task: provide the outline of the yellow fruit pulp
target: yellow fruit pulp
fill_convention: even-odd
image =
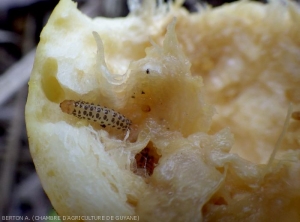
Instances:
[[[293,103],[294,110],[300,109],[300,40],[300,14],[298,6],[290,2],[273,2],[265,5],[252,2],[237,2],[214,9],[206,9],[199,13],[191,14],[177,5],[161,5],[154,10],[152,1],[132,12],[128,17],[112,19],[102,18],[91,19],[79,12],[70,0],[61,0],[51,16],[42,33],[29,85],[29,93],[26,109],[26,121],[31,153],[38,173],[44,188],[59,216],[103,216],[138,215],[141,221],[263,221],[267,220],[286,221],[300,221],[300,150],[300,121],[291,121],[280,147],[280,160],[274,160],[266,165],[281,131],[289,103]],[[62,112],[59,104],[65,100],[79,100],[102,105],[121,113],[133,122],[128,140],[124,140],[124,133],[117,130],[104,130],[98,125]]]

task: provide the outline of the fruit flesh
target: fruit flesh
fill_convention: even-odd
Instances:
[[[218,71],[226,53],[220,57],[220,51],[227,49],[222,40],[216,49],[208,40],[223,35],[207,21],[220,21],[219,16],[224,14],[242,26],[253,20],[262,18],[269,8],[255,3],[239,3],[199,15],[189,15],[182,9],[174,8],[170,13],[154,16],[149,21],[132,16],[125,19],[108,20],[102,18],[91,20],[80,13],[72,2],[64,0],[60,2],[42,33],[35,64],[29,84],[30,89],[26,110],[26,119],[31,152],[44,188],[59,215],[139,215],[142,221],[218,220],[229,221],[247,220],[252,221],[269,219],[299,221],[299,154],[295,147],[299,146],[299,123],[293,122],[283,147],[295,149],[282,154],[282,161],[275,161],[270,168],[249,162],[230,152],[235,143],[242,149],[248,142],[253,147],[248,158],[260,163],[269,155],[257,155],[256,138],[242,139],[254,129],[242,116],[248,114],[241,109],[232,119],[242,121],[237,127],[225,118],[241,104],[241,100],[251,104],[260,104],[255,92],[260,89],[262,98],[272,94],[271,101],[278,95],[271,90],[267,91],[263,88],[243,86],[241,71],[233,70],[242,67],[239,63],[229,67],[241,82],[241,86],[225,76],[231,70]],[[133,121],[133,129],[128,141],[121,141],[119,137],[61,112],[59,105],[64,99],[85,100],[117,110]],[[150,144],[158,150],[159,160],[151,176],[146,178],[136,174],[135,156]],[[221,99],[225,92],[222,87],[218,88],[219,94],[214,91],[214,78],[226,86],[226,80],[233,90],[240,89],[241,98],[227,96]],[[207,82],[207,97],[216,104],[218,115],[213,121],[214,109],[205,101],[202,79],[198,74],[202,74]],[[261,132],[267,119],[262,108],[253,114],[263,126],[256,131]],[[177,17],[176,32],[182,47],[178,45],[173,22],[164,38],[165,25],[173,20],[174,13]],[[287,96],[297,105],[297,88],[291,83]],[[276,106],[274,116],[283,122],[285,108]],[[237,22],[231,11],[244,12],[245,21]],[[93,40],[93,30],[100,34],[104,47],[104,55],[101,49],[101,42]],[[142,29],[133,36],[134,30],[146,24],[153,24],[152,29]],[[252,49],[243,53],[251,59],[255,58],[257,50]],[[147,41],[150,34],[158,44],[143,50],[151,44]],[[261,140],[270,147],[276,142],[268,137]],[[192,33],[202,26],[207,26],[203,35]],[[188,34],[194,46],[190,47],[184,39]],[[281,54],[290,56],[295,52],[282,49]],[[227,128],[220,130],[226,124],[234,130],[235,142],[231,131]],[[282,104],[287,104],[287,98],[281,96]],[[298,82],[295,75],[287,81]],[[263,75],[271,83],[273,78]],[[293,64],[297,64],[295,59],[289,57]],[[289,22],[291,31],[296,28]],[[276,121],[273,125],[280,132]],[[288,13],[295,13],[293,7]],[[248,36],[254,36],[249,30]],[[183,31],[188,26],[189,32]],[[229,22],[225,26],[231,27]],[[208,47],[211,51],[202,48]]]

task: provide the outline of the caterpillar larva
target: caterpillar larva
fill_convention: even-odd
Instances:
[[[65,100],[60,104],[60,106],[61,110],[66,113],[69,114],[73,115],[80,119],[86,119],[90,121],[96,122],[99,123],[104,129],[107,125],[108,126],[115,128],[119,130],[128,130],[132,122],[123,115],[113,110],[99,105],[94,105],[92,102],[91,104],[83,101]]]

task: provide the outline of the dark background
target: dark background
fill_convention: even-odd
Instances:
[[[34,58],[35,47],[39,41],[39,35],[58,0],[0,0],[0,221],[4,220],[3,216],[27,216],[31,219],[33,214],[37,216],[55,214],[49,201],[42,188],[30,155],[24,119],[24,108],[27,97],[27,84],[32,67]],[[78,7],[86,14],[92,17],[99,16],[113,17],[126,16],[128,13],[128,8],[125,0],[78,0]],[[196,0],[187,0],[183,5],[193,13],[197,10],[196,4],[205,4]],[[210,5],[217,6],[222,4],[227,1],[219,0],[207,0]],[[20,221],[15,218],[9,221]]]

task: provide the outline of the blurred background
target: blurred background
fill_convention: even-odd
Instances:
[[[0,0],[0,221],[21,221],[15,216],[26,216],[31,219],[33,215],[37,216],[54,215],[56,214],[42,188],[30,155],[24,118],[24,108],[27,97],[27,85],[34,60],[35,52],[35,48],[39,41],[39,36],[42,29],[50,15],[53,9],[59,0]],[[126,0],[78,0],[78,6],[82,12],[92,17],[100,16],[111,17],[116,17],[125,16],[129,13]],[[197,4],[204,4],[204,2],[199,0],[186,0],[183,6],[192,12],[197,11]],[[217,6],[223,4],[227,0],[208,0],[207,2],[213,6]],[[4,216],[14,216],[14,218],[2,217]]]

